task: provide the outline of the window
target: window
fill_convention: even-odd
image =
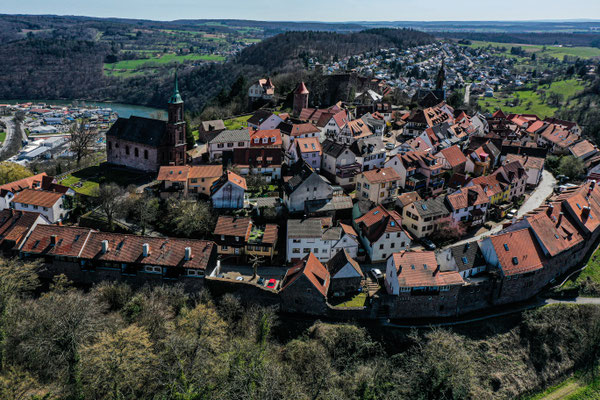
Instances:
[[[221,246],[221,249],[224,251],[228,250],[228,246],[224,245],[225,246]]]
[[[134,153],[135,157],[139,157],[139,150],[136,146],[134,149]]]
[[[126,151],[126,155],[129,155],[130,154],[130,150],[128,145],[127,144],[125,149]]]
[[[111,150],[112,150],[112,142],[110,141],[108,141],[108,149]]]
[[[309,253],[310,251],[310,249],[308,248],[304,248],[303,251],[303,253]]]
[[[244,147],[244,142],[238,142],[238,146],[240,147]]]
[[[148,159],[148,150],[144,150],[144,158],[147,159]]]
[[[391,248],[395,248],[395,243],[392,242],[390,246]]]
[[[319,253],[319,249],[318,248],[314,248],[313,251],[315,254]],[[327,252],[325,250],[322,252]]]
[[[259,142],[260,144],[260,139],[259,138],[255,138],[254,141],[254,143],[258,144]]]
[[[224,144],[222,143],[218,143],[217,146],[217,148],[224,148]]]
[[[379,248],[382,249],[384,249],[384,244],[380,244]]]
[[[33,209],[36,210],[38,209],[38,206],[37,205],[33,205]]]
[[[234,147],[234,143],[227,143],[227,147],[229,148]]]
[[[293,243],[300,243],[301,242],[300,239],[293,239]]]
[[[293,254],[298,254],[300,253],[300,249],[298,248],[294,248],[292,251]]]

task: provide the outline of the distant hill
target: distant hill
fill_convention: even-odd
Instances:
[[[404,48],[432,43],[435,39],[432,35],[410,29],[392,29],[378,28],[347,34],[324,32],[289,32],[269,38],[254,46],[244,49],[241,54],[238,62],[245,64],[258,65],[270,70],[287,67],[287,65],[309,57],[315,57],[322,61],[330,61],[334,59],[390,47]]]

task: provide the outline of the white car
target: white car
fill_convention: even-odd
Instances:
[[[371,275],[377,280],[383,278],[383,276],[382,272],[378,269],[375,268],[375,269],[370,270]]]
[[[393,150],[395,147],[393,143],[388,142],[387,144],[386,142],[385,148],[388,150]]]

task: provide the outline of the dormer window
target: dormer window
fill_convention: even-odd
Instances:
[[[259,138],[255,138],[254,141],[254,143],[258,144],[259,142],[260,144],[260,139]]]
[[[275,143],[276,141],[276,137],[272,137],[271,140],[272,143]]]
[[[266,138],[263,138],[263,143],[268,143],[268,138],[264,137]]]

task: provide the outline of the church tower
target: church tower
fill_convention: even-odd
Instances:
[[[309,92],[303,81],[297,87],[294,92],[293,105],[293,115],[297,117],[299,116],[303,108],[308,108]]]
[[[177,72],[175,72],[174,90],[168,104],[167,136],[161,157],[161,165],[184,165],[186,162],[186,124],[184,118],[184,103],[178,89],[178,83]]]

